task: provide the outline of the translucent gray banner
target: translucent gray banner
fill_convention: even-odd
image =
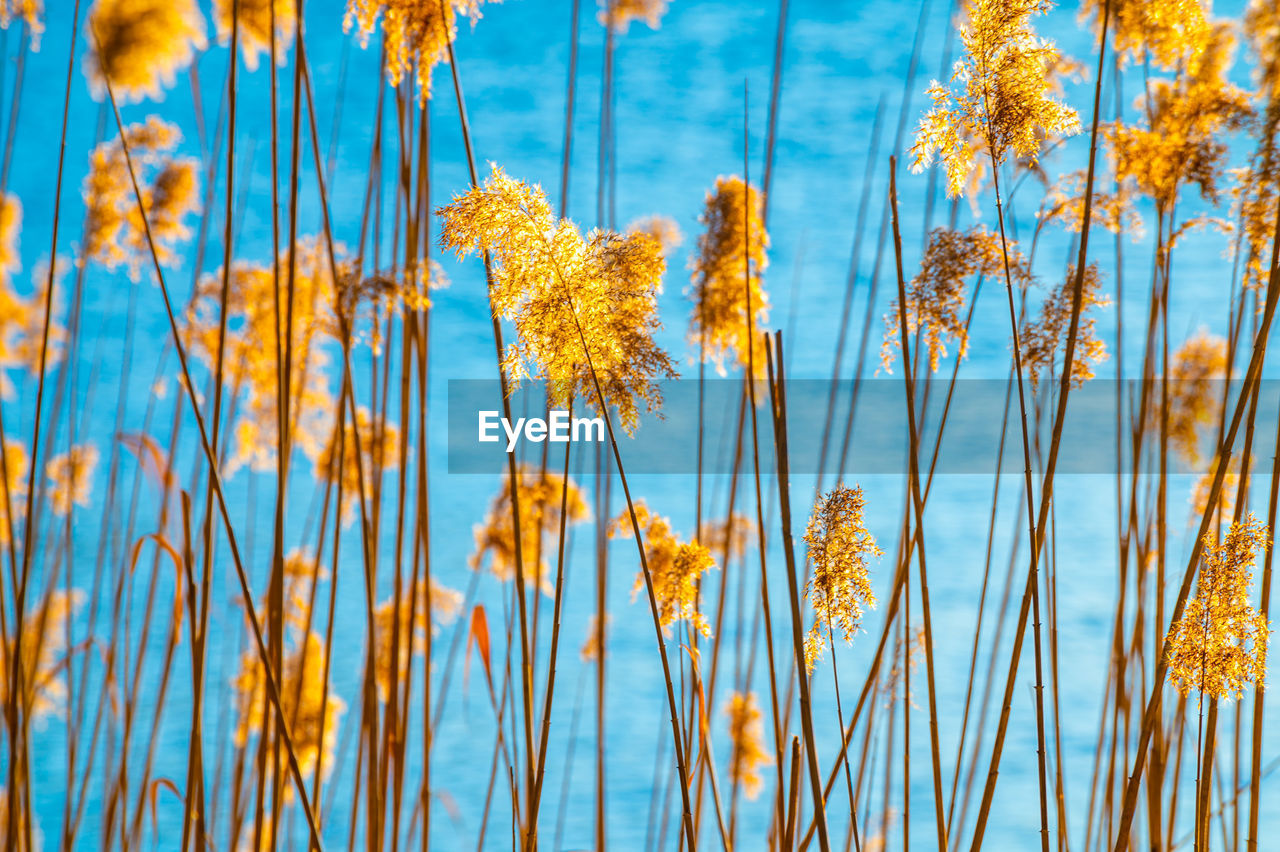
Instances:
[[[1059,474],[1158,473],[1161,397],[1169,399],[1168,471],[1172,473],[1203,473],[1211,468],[1219,438],[1219,412],[1225,403],[1228,424],[1244,382],[1155,382],[1147,386],[1146,408],[1147,437],[1138,454],[1134,452],[1134,425],[1144,398],[1141,381],[1094,380],[1071,392],[1056,466]],[[906,474],[909,468],[906,395],[902,378],[893,376],[858,381],[790,380],[787,384],[789,467],[794,474]],[[602,423],[586,423],[598,413],[578,399],[571,416],[548,409],[543,386],[530,382],[511,392],[511,420],[503,427],[500,389],[496,380],[450,380],[448,384],[448,472],[490,474],[506,470],[508,447],[524,462],[537,463],[545,450],[561,465],[566,445],[584,456],[585,473],[593,473],[595,460],[610,454]],[[732,473],[737,462],[745,472],[751,470],[751,416],[744,403],[745,385],[741,379],[715,379],[701,382],[686,379],[662,382],[662,409],[644,415],[630,436],[613,421],[626,471],[637,474]],[[1003,380],[963,380],[953,383],[936,379],[917,382],[917,418],[920,425],[920,469],[941,474],[1019,473],[1024,469],[1016,387]],[[1043,382],[1035,392],[1026,384],[1034,470],[1042,471],[1047,463],[1058,389]],[[1280,379],[1261,382],[1254,417],[1254,472],[1268,471],[1276,434]],[[761,471],[775,470],[773,430],[766,385],[757,384],[757,416]],[[1188,453],[1188,426],[1196,433],[1195,455]],[[1237,455],[1245,443],[1243,424],[1234,446]],[[699,423],[702,419],[702,451],[699,465]],[[739,421],[743,424],[743,443],[738,450]]]

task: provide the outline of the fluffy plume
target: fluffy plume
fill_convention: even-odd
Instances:
[[[88,52],[83,65],[95,98],[106,98],[108,81],[117,99],[127,103],[149,98],[162,99],[164,90],[173,86],[176,74],[192,64],[197,51],[207,47],[204,20],[194,0],[96,0],[88,15]]]
[[[1266,667],[1266,649],[1270,631],[1266,620],[1251,607],[1249,595],[1256,554],[1271,546],[1266,527],[1250,514],[1243,522],[1233,524],[1220,543],[1212,531],[1206,533],[1196,593],[1187,603],[1181,619],[1173,625],[1167,638],[1169,645],[1169,680],[1184,696],[1194,689],[1203,696],[1218,699],[1240,698],[1246,683],[1260,689],[1264,686]]]
[[[711,635],[710,625],[700,609],[699,585],[702,575],[716,565],[708,549],[697,542],[683,542],[674,534],[668,518],[653,514],[641,500],[634,505],[637,521],[642,531],[646,561],[651,575],[661,623],[667,633],[677,621],[684,621],[706,638]],[[633,532],[629,513],[625,511],[609,523],[609,537],[630,538]],[[632,591],[633,600],[646,589],[642,569],[637,575]]]
[[[963,359],[967,351],[968,334],[962,313],[967,301],[966,280],[975,275],[993,276],[1003,272],[1003,262],[999,237],[981,226],[976,226],[967,231],[938,228],[931,232],[921,267],[907,289],[907,326],[909,334],[924,328],[924,340],[929,350],[930,369],[936,373],[942,358],[948,355],[948,344],[956,344],[958,358]],[[885,320],[885,334],[881,350],[882,369],[890,373],[899,339],[901,307],[895,299]],[[1011,269],[1025,278],[1025,265],[1017,252],[1011,252]]]
[[[597,378],[606,404],[617,409],[620,424],[630,433],[636,426],[641,404],[649,411],[661,405],[661,394],[655,379],[676,377],[669,356],[652,339],[659,327],[655,304],[665,266],[659,243],[647,234],[622,235],[607,231],[593,231],[584,238],[573,223],[555,218],[541,188],[512,179],[496,166],[482,187],[474,188],[437,212],[444,218],[440,244],[460,254],[487,253],[491,259],[493,279],[490,295],[495,313],[515,323],[517,338],[504,355],[502,368],[516,385],[528,376],[546,382],[550,405],[567,409],[576,398],[599,413],[595,382]]]
[[[260,55],[270,53],[273,5],[277,63],[282,63],[293,40],[295,32],[296,12],[294,0],[214,0],[213,9],[215,25],[220,42],[228,43],[232,35],[233,9],[238,17],[238,29],[237,38],[247,68],[252,71],[257,69]]]
[[[353,26],[357,26],[362,47],[366,47],[380,16],[386,50],[385,73],[390,84],[396,87],[411,72],[415,72],[420,104],[431,97],[432,71],[437,64],[448,59],[448,48],[457,36],[457,14],[469,17],[473,25],[481,18],[480,6],[484,0],[348,0],[343,31],[350,32]]]
[[[730,779],[734,783],[741,786],[748,799],[754,800],[759,794],[764,783],[759,768],[773,764],[773,759],[764,746],[761,713],[754,693],[731,692],[725,711],[728,718],[730,746]]]
[[[940,157],[948,175],[948,196],[961,195],[979,152],[1000,164],[1011,154],[1034,164],[1044,138],[1051,134],[1070,136],[1081,129],[1076,111],[1050,97],[1052,85],[1048,73],[1059,55],[1055,45],[1036,36],[1029,23],[1032,16],[1046,13],[1051,7],[1049,0],[970,0],[967,23],[959,30],[965,56],[956,63],[951,82],[960,86],[958,93],[935,80],[927,91],[934,107],[921,121],[912,150],[912,170],[918,173]]]
[[[565,523],[575,524],[586,520],[589,514],[584,497],[576,484],[550,472],[544,475],[527,468],[521,471],[517,485],[517,497],[519,505],[521,556],[526,585],[538,585],[544,593],[550,594],[552,590],[549,580],[550,558],[554,556],[561,518],[562,499],[566,501]],[[476,550],[470,558],[470,566],[477,571],[489,557],[491,572],[503,582],[514,580],[516,565],[509,482],[504,482],[502,490],[493,500],[484,524],[475,528]]]
[[[1074,303],[1075,269],[1069,266],[1065,280],[1052,291],[1044,301],[1039,318],[1025,324],[1020,336],[1023,352],[1023,363],[1029,374],[1033,389],[1037,387],[1042,373],[1052,373],[1060,351],[1065,359],[1066,339]],[[1096,263],[1085,268],[1082,284],[1081,309],[1071,375],[1071,385],[1075,390],[1094,377],[1094,367],[1107,358],[1106,344],[1097,336],[1095,309],[1110,305],[1109,299],[1100,293],[1101,279]]]
[[[847,644],[858,629],[865,610],[875,606],[875,598],[869,579],[868,558],[883,555],[864,521],[865,499],[860,487],[849,488],[840,485],[816,501],[804,537],[813,571],[804,591],[815,615],[815,621],[804,641],[804,656],[807,670],[811,673],[829,641],[834,641],[834,628],[838,625]]]
[[[120,140],[107,141],[95,148],[90,157],[90,170],[84,181],[82,193],[87,208],[82,247],[84,255],[112,270],[125,263],[135,281],[152,260],[151,253],[129,170],[131,160],[159,262],[166,265],[174,263],[176,243],[191,236],[185,219],[198,208],[198,164],[194,159],[173,157],[172,152],[182,139],[177,127],[153,116],[143,123],[129,125],[124,128],[124,138],[130,152],[127,159]]]
[[[732,356],[739,367],[748,367],[748,319],[756,337],[755,348],[750,354],[757,378],[765,376],[766,366],[762,337],[763,327],[768,320],[769,300],[763,286],[763,273],[768,265],[769,238],[762,221],[762,197],[757,189],[732,176],[717,178],[714,190],[707,194],[704,212],[699,221],[706,227],[698,242],[698,252],[692,262],[692,284],[690,292],[694,305],[690,321],[689,342],[723,373],[726,359]]]

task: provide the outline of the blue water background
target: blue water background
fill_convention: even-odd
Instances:
[[[829,376],[873,119],[882,99],[886,117],[880,159],[890,151],[920,6],[915,4],[797,0],[791,4],[770,215],[770,325],[787,330],[789,376],[820,379]],[[656,212],[675,217],[686,238],[671,260],[660,305],[665,327],[660,336],[688,377],[697,374],[685,338],[689,309],[685,261],[694,249],[703,196],[718,175],[742,173],[743,81],[749,84],[750,169],[760,176],[777,10],[773,3],[675,1],[657,32],[637,23],[616,45],[617,226]],[[456,47],[477,157],[557,193],[562,145],[570,5],[510,0],[460,36]],[[1074,843],[1080,844],[1116,592],[1115,481],[1109,476],[1077,476],[1057,481],[1055,518],[1064,770]],[[631,541],[611,546],[608,667],[608,838],[615,849],[639,848],[645,840],[656,745],[668,728],[650,615],[629,596],[636,567]],[[473,526],[481,520],[500,478],[445,474],[445,381],[493,377],[493,345],[480,263],[443,258],[452,287],[436,294],[431,322],[431,570],[447,586],[466,587]],[[989,476],[940,477],[927,509],[927,542],[943,755],[952,754],[959,729],[993,482]],[[343,34],[340,4],[315,0],[307,5],[306,36],[325,141],[341,106],[329,208],[336,239],[357,243],[380,75],[376,45],[364,50]],[[72,17],[71,0],[52,0],[40,51],[29,58],[9,189],[24,201],[20,290],[49,253],[59,126]],[[88,273],[74,399],[81,409],[80,434],[104,451],[92,507],[76,513],[74,585],[88,589],[96,552],[130,287],[128,276],[94,267]],[[433,839],[441,849],[470,847],[478,829],[493,741],[493,716],[474,659],[467,689],[456,678],[434,752]],[[592,674],[576,655],[594,605],[592,535],[585,526],[573,538],[543,819],[544,835],[553,830],[578,683]],[[986,848],[1029,849],[1038,832],[1030,655],[1025,654]],[[263,68],[240,79],[239,188],[249,192],[234,256],[266,262],[271,253],[268,77]],[[1224,332],[1230,289],[1228,239],[1210,232],[1188,235],[1175,254],[1169,325],[1175,338],[1203,326]],[[124,432],[142,429],[158,366],[170,380],[149,428],[163,444],[178,392],[168,324],[157,287],[140,285]],[[603,33],[584,2],[569,216],[594,227]],[[71,256],[80,238],[80,186],[100,127],[115,128],[77,67],[72,82],[58,255]],[[212,135],[226,74],[227,51],[217,46],[199,58],[200,104],[182,74],[161,102],[125,106],[126,123],[157,113],[184,129],[183,153],[200,157],[197,110]],[[365,606],[354,525],[347,532],[339,591],[334,689],[350,701],[359,693]],[[439,68],[431,109],[433,204],[468,188],[467,170],[446,68]],[[259,590],[270,561],[270,480],[244,471],[228,483],[233,516]],[[1002,379],[1010,360],[1004,293],[990,281],[979,301],[964,377]],[[53,719],[34,732],[37,815],[49,843],[56,837],[64,800],[65,727]],[[226,684],[246,638],[230,561],[218,563],[209,678]],[[564,849],[591,847],[594,737],[588,698],[575,744]],[[886,594],[905,492],[903,476],[860,477],[868,499],[868,524],[889,555],[873,569],[876,592]],[[185,772],[190,701],[185,646],[179,650],[154,773],[181,782]],[[912,834],[928,843],[933,822],[923,665],[914,680]],[[1132,330],[1144,319],[1152,250],[1149,237],[1125,246],[1125,298],[1099,315],[1098,331],[1112,347],[1118,307]],[[693,527],[693,478],[636,476],[631,487],[687,536]],[[921,256],[928,178],[899,170],[907,275]],[[907,133],[924,107],[923,88],[940,70],[948,4],[931,0]],[[358,707],[347,707],[341,741],[347,749],[325,838],[334,849],[346,843]],[[1017,476],[1003,478],[992,578],[1003,578],[1012,543],[1023,535]],[[877,163],[850,344],[860,326],[889,172]],[[1093,35],[1064,7],[1037,25],[1092,69]],[[882,620],[874,613],[851,649],[839,648],[846,700],[861,682]],[[770,528],[769,567],[778,651],[786,655],[787,601],[776,522]],[[1060,280],[1072,245],[1070,236],[1050,228],[1039,242],[1036,270],[1047,285]],[[829,762],[836,725],[834,699],[825,669],[813,683],[821,753]],[[300,233],[318,233],[322,211],[304,132]],[[740,811],[742,848],[763,846],[773,769],[766,769],[766,796]],[[6,403],[6,428],[30,435],[35,382],[14,372],[17,396]],[[290,545],[300,538],[317,488],[301,463],[290,502]],[[1172,481],[1172,567],[1190,546],[1181,522],[1190,476]],[[873,373],[892,280],[891,254],[881,273],[866,375]],[[176,841],[183,813],[163,792],[157,801],[161,849]],[[1034,184],[1012,199],[1012,228],[1026,236],[1034,226]],[[1089,145],[1082,135],[1046,162],[1051,173],[1083,166]],[[1090,254],[1104,264],[1104,291],[1115,296],[1113,240],[1098,230]],[[190,250],[166,278],[180,305],[191,288],[194,255]],[[486,847],[509,846],[510,812],[497,796]],[[206,748],[224,748],[231,719],[216,705],[206,719]],[[80,846],[99,846],[101,794],[91,791]],[[1261,811],[1270,830],[1280,829],[1280,785],[1268,777]],[[494,625],[503,617],[501,586],[485,576],[479,593]],[[793,528],[803,526],[814,479],[795,477]],[[219,211],[212,220],[203,272],[216,270],[222,254]],[[722,707],[711,708],[722,786],[726,776]],[[961,202],[958,220],[996,224],[989,194],[978,212]],[[281,70],[281,133],[287,139],[292,65]],[[183,477],[200,459],[189,425],[178,458]],[[1068,96],[1088,123],[1092,86],[1069,85]],[[1125,341],[1126,375],[1139,363],[1142,340],[1132,333]],[[766,512],[776,519],[774,479],[765,478]],[[736,608],[731,608],[722,642],[736,639]],[[842,794],[832,796],[833,822],[843,828]],[[384,566],[389,566],[394,529],[383,529]],[[146,588],[136,580],[131,604],[140,615]],[[933,224],[948,215],[939,182]],[[6,75],[12,74],[15,36],[8,34]],[[1237,16],[1243,4],[1222,2],[1216,13]],[[390,594],[390,570],[383,570],[379,600]],[[167,575],[159,584],[162,612],[171,588]],[[1275,736],[1264,745],[1264,763],[1275,756]],[[156,521],[144,509],[138,535]],[[990,621],[979,660],[990,652]],[[868,829],[876,833],[877,791]],[[1098,373],[1114,376],[1114,356]],[[1139,90],[1130,74],[1126,99]]]

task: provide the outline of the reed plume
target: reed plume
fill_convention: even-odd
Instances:
[[[85,594],[78,590],[54,590],[28,611],[22,625],[22,687],[27,694],[23,702],[29,719],[39,721],[64,714],[68,695],[68,688],[64,655],[68,651],[64,641],[68,622],[84,603]],[[8,705],[13,673],[9,668],[11,649],[0,657],[0,698]]]
[[[536,586],[545,594],[552,594],[549,555],[552,551],[548,540],[557,533],[562,519],[562,495],[565,502],[564,520],[566,524],[578,524],[588,519],[590,514],[583,493],[576,483],[551,472],[542,473],[527,467],[520,472],[516,496],[520,509],[520,542],[526,586]],[[479,571],[487,558],[490,572],[502,582],[514,581],[516,570],[515,538],[513,534],[510,486],[505,481],[501,490],[493,499],[484,523],[475,527],[475,550],[469,558],[470,568]]]
[[[1065,345],[1065,335],[1070,323],[1073,308],[1075,272],[1074,267],[1069,267],[1062,283],[1053,289],[1043,302],[1039,317],[1028,322],[1022,331],[1024,361],[1033,389],[1037,388],[1042,373],[1052,373],[1060,351]],[[1101,293],[1101,275],[1096,264],[1090,264],[1085,270],[1082,280],[1080,314],[1071,373],[1072,389],[1078,389],[1095,376],[1094,368],[1108,358],[1106,345],[1096,332],[1096,309],[1110,305],[1110,300]]]
[[[88,15],[89,43],[83,67],[94,96],[100,100],[106,97],[108,80],[117,99],[126,103],[148,99],[163,100],[164,90],[174,86],[176,74],[194,63],[196,53],[207,46],[204,18],[194,0],[96,0]]]
[[[21,258],[19,248],[19,238],[22,226],[23,207],[20,199],[14,193],[6,193],[0,200],[0,275],[9,276],[21,269]]]
[[[1223,478],[1217,503],[1213,508],[1219,523],[1228,523],[1232,519],[1241,482],[1241,454],[1233,454],[1228,461],[1228,466]],[[1209,502],[1216,466],[1216,459],[1196,481],[1189,500],[1191,508],[1187,526],[1198,526],[1200,521],[1210,509]]]
[[[43,17],[44,11],[42,0],[0,0],[0,29],[8,29],[14,22],[19,21],[25,24],[30,33],[33,50],[38,50],[41,36],[45,29]]]
[[[17,395],[9,372],[19,370],[34,374],[39,372],[42,337],[45,331],[43,313],[47,283],[43,274],[47,264],[40,264],[34,277],[40,282],[30,296],[24,297],[16,293],[5,276],[0,275],[0,400],[11,400]],[[49,347],[45,357],[50,364],[57,362],[67,332],[57,318],[57,307],[54,307],[47,330]]]
[[[366,500],[371,499],[374,487],[380,474],[399,467],[401,461],[399,453],[400,442],[399,429],[395,424],[387,422],[375,423],[367,408],[361,406],[357,408],[355,424],[345,423],[341,439],[335,433],[316,458],[315,469],[317,477],[323,481],[337,481],[340,477],[342,488],[341,516],[345,523],[354,517],[354,510],[362,495]],[[338,471],[340,447],[342,462]]]
[[[575,398],[599,413],[593,378],[597,378],[606,404],[617,409],[619,422],[629,433],[636,427],[641,405],[650,412],[660,407],[662,396],[656,379],[676,377],[670,358],[652,339],[661,326],[655,309],[665,265],[660,244],[646,233],[619,234],[595,229],[584,237],[572,222],[556,219],[541,188],[510,178],[497,165],[485,183],[458,197],[437,212],[443,219],[441,245],[462,255],[481,252],[491,257],[492,281],[491,298],[495,314],[514,322],[518,339],[506,351],[501,365],[514,385],[529,377],[546,382],[549,404],[566,409]]]
[[[1171,370],[1168,413],[1166,427],[1170,442],[1189,464],[1193,466],[1200,462],[1200,428],[1216,424],[1221,407],[1221,380],[1227,376],[1227,342],[1202,330],[1175,351]]]
[[[813,571],[805,589],[806,597],[814,612],[815,620],[804,640],[804,662],[810,674],[830,641],[834,643],[834,627],[838,625],[847,644],[859,629],[865,611],[875,607],[876,599],[870,584],[868,558],[881,556],[882,552],[864,523],[865,498],[859,485],[851,489],[839,484],[832,491],[820,496],[815,503],[804,536]]]
[[[1227,146],[1223,136],[1242,127],[1252,111],[1245,92],[1230,82],[1227,76],[1234,49],[1234,38],[1230,26],[1222,22],[1209,27],[1184,59],[1187,69],[1174,80],[1152,80],[1144,97],[1146,122],[1137,124],[1116,123],[1104,132],[1118,180],[1131,182],[1165,211],[1173,204],[1183,186],[1195,185],[1203,198],[1212,202],[1218,199]]]
[[[1040,225],[1057,224],[1074,233],[1079,233],[1082,227],[1084,214],[1086,173],[1078,170],[1063,174],[1049,189],[1044,202],[1037,215]],[[1144,225],[1141,215],[1135,203],[1134,194],[1127,185],[1121,184],[1112,192],[1093,190],[1090,207],[1093,220],[1114,234],[1127,234],[1134,242],[1142,238]]]
[[[324,679],[331,667],[326,657],[325,641],[318,633],[310,632],[300,639],[286,657],[279,679],[282,710],[289,721],[294,750],[302,773],[309,777],[319,768],[322,779],[333,769],[339,722],[347,704]],[[245,748],[251,737],[261,734],[266,702],[266,682],[261,657],[252,651],[242,657],[239,671],[231,683],[238,697],[238,714],[233,740],[237,747]],[[292,785],[284,785],[285,801],[291,801],[294,794]]]
[[[979,225],[965,231],[938,228],[931,232],[920,269],[906,291],[906,323],[909,334],[923,329],[924,341],[928,348],[930,370],[936,373],[942,358],[947,357],[949,343],[956,346],[958,359],[964,359],[968,346],[968,332],[963,314],[968,298],[966,281],[973,276],[998,275],[1003,269],[1003,258],[999,236]],[[885,330],[881,348],[881,370],[892,372],[894,353],[899,347],[900,323],[902,307],[896,299],[890,303],[890,312],[884,318]],[[1014,256],[1014,263],[1023,279],[1029,274],[1019,254]]]
[[[274,13],[276,63],[282,64],[294,39],[296,19],[295,0],[213,0],[213,17],[218,38],[221,43],[227,43],[231,37],[233,8],[238,19],[237,23],[238,29],[237,37],[246,67],[251,71],[257,70],[260,55],[270,54],[272,39],[272,18]]]
[[[724,375],[726,359],[732,358],[739,367],[754,366],[755,378],[763,378],[765,370],[760,330],[768,323],[769,300],[763,284],[763,274],[768,265],[769,238],[762,219],[763,199],[758,189],[733,176],[717,178],[714,189],[707,194],[704,211],[699,221],[706,227],[698,240],[698,251],[691,263],[692,273],[689,293],[694,303],[687,340]],[[755,329],[754,351],[748,352],[749,329]]]
[[[762,719],[755,692],[742,693],[736,691],[731,693],[725,711],[728,721],[730,746],[729,775],[731,781],[742,788],[748,799],[755,800],[764,786],[760,768],[772,765],[774,761],[764,744]]]
[[[1084,0],[1081,7],[1081,18],[1091,18],[1096,29],[1100,27],[1106,2],[1110,4],[1110,26],[1114,47],[1122,61],[1143,61],[1149,57],[1158,68],[1174,68],[1185,58],[1197,54],[1202,46],[1205,34],[1211,25],[1206,17],[1206,9],[1199,0]]]
[[[124,264],[135,281],[152,260],[151,245],[155,247],[156,257],[163,266],[174,263],[178,257],[178,244],[192,235],[185,219],[199,207],[197,165],[194,159],[175,157],[172,153],[182,139],[178,127],[152,115],[146,122],[126,126],[123,134],[139,185],[151,232],[150,244],[139,214],[130,173],[121,140],[111,140],[98,145],[90,156],[90,170],[83,183],[82,194],[87,209],[81,250],[86,257],[103,265],[110,271]]]
[[[1249,514],[1245,520],[1233,524],[1220,542],[1211,530],[1205,537],[1196,594],[1187,602],[1181,619],[1172,625],[1168,635],[1169,651],[1168,681],[1184,695],[1195,689],[1202,696],[1217,699],[1240,698],[1246,684],[1262,690],[1265,682],[1267,642],[1270,630],[1266,619],[1252,607],[1249,597],[1253,571],[1257,554],[1269,548],[1270,541],[1266,526]]]
[[[669,5],[669,0],[602,0],[601,5],[604,7],[599,14],[600,23],[619,33],[626,33],[632,21],[642,20],[652,29],[658,29],[662,18],[665,14]]]
[[[366,47],[370,36],[375,32],[380,17],[385,47],[385,74],[390,85],[397,86],[412,72],[417,86],[419,103],[424,104],[431,97],[432,75],[435,65],[449,58],[449,48],[457,35],[457,16],[461,14],[469,18],[474,26],[481,16],[480,6],[485,0],[348,0],[343,26],[346,33],[357,27],[361,46]]]
[[[13,540],[13,530],[10,526],[10,515],[14,522],[14,527],[18,529],[25,510],[25,497],[29,459],[26,447],[20,442],[14,440],[6,439],[4,447],[4,471],[6,478],[4,485],[6,490],[0,493],[0,498],[8,494],[8,509],[0,501],[0,545],[8,546]]]
[[[636,220],[629,225],[625,231],[629,234],[641,233],[647,235],[653,239],[661,246],[664,258],[669,258],[683,242],[683,235],[676,221],[670,217],[661,215],[653,215]]]
[[[1037,36],[1029,24],[1032,16],[1048,12],[1052,5],[1048,0],[972,0],[968,7],[968,21],[959,31],[965,54],[955,65],[950,83],[959,85],[958,92],[934,80],[927,92],[934,105],[920,123],[912,149],[912,170],[919,173],[939,157],[947,173],[949,196],[962,195],[979,150],[987,153],[997,168],[1011,154],[1034,163],[1046,135],[1070,136],[1081,129],[1076,111],[1049,96],[1052,85],[1047,73],[1060,54],[1054,44]]]
[[[86,509],[90,504],[92,489],[92,477],[99,459],[98,448],[92,444],[83,444],[73,447],[65,453],[54,456],[46,463],[46,475],[49,485],[49,497],[54,513],[60,516],[69,515],[74,504]]]
[[[288,410],[291,445],[315,462],[333,439],[333,413],[336,409],[326,367],[332,362],[326,343],[337,333],[333,316],[337,295],[322,239],[301,237],[295,245],[291,336],[277,326],[277,316],[284,317],[289,309],[284,271],[289,268],[289,250],[282,250],[279,260],[281,278],[278,282],[271,264],[241,261],[232,264],[228,281],[224,384],[241,398],[231,429],[235,436],[235,448],[227,463],[227,476],[246,465],[257,472],[274,469],[280,407],[278,381],[285,352],[290,350]],[[194,299],[187,312],[184,334],[193,356],[213,371],[217,368],[222,304],[222,270],[201,278]],[[343,495],[352,500],[359,496],[354,488]],[[348,449],[347,464],[353,464],[354,455]],[[360,431],[367,441],[367,422]]]
[[[683,542],[673,531],[668,518],[653,513],[643,501],[636,501],[634,508],[636,518],[642,531],[646,558],[651,575],[661,624],[668,633],[675,622],[687,622],[690,628],[705,637],[711,637],[710,624],[700,608],[699,581],[704,573],[716,566],[709,550],[698,542]],[[610,537],[631,538],[632,532],[629,512],[625,512],[611,521],[608,532]],[[645,589],[644,573],[639,571],[632,589],[633,600]]]
[[[462,611],[463,595],[431,578],[429,595],[426,584],[421,580],[398,599],[388,599],[375,607],[373,633],[375,645],[375,680],[380,698],[385,701],[390,692],[392,681],[403,682],[410,677],[413,657],[425,650],[427,630],[435,635],[441,627],[452,623]],[[397,635],[399,640],[393,649],[392,636]]]

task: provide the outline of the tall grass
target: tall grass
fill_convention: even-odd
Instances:
[[[1264,695],[1278,488],[1268,346],[1280,294],[1280,14],[1255,0],[1238,21],[1217,21],[1200,2],[1085,0],[1092,52],[1075,69],[1051,41],[1076,13],[1041,0],[970,0],[953,10],[920,7],[893,140],[884,132],[893,93],[880,94],[856,163],[847,278],[788,290],[767,279],[771,254],[797,252],[792,113],[804,40],[837,11],[769,3],[750,77],[769,75],[769,103],[720,128],[726,162],[697,151],[705,187],[679,189],[701,213],[682,302],[675,221],[656,217],[620,229],[616,214],[649,200],[632,167],[636,44],[660,45],[699,14],[682,0],[563,4],[532,37],[565,61],[550,175],[510,175],[483,157],[513,151],[486,96],[472,125],[465,83],[493,85],[469,33],[529,19],[529,2],[350,0],[342,26],[331,9],[298,0],[77,1],[70,9],[0,2],[4,139],[0,189],[0,691],[4,709],[0,825],[5,849],[579,849],[855,849],[1260,850],[1274,825],[1275,767]],[[486,361],[493,405],[508,421],[557,409],[602,419],[604,443],[509,451],[487,478],[453,473],[438,448],[469,440],[449,430],[443,388],[472,361]],[[965,427],[965,379],[994,375],[1004,398],[978,500],[954,497],[946,439]],[[648,478],[632,437],[658,418],[685,354],[698,375],[688,475]],[[904,449],[903,468],[887,478],[860,471],[875,342],[901,410],[885,429]],[[1069,476],[1083,397],[1114,396],[1114,478]],[[1189,329],[1182,296],[1201,293],[1221,336]],[[11,160],[39,173],[45,203],[10,191]],[[474,515],[475,548],[460,539],[459,518],[492,486],[489,513]],[[54,80],[62,102],[32,105],[32,73]],[[1187,470],[1201,475],[1185,530],[1177,506]],[[954,53],[962,70],[921,92],[920,62],[950,70]],[[783,335],[769,313],[785,303],[804,333]],[[830,378],[806,411],[806,370],[825,379]],[[75,144],[92,109],[98,120],[91,150]],[[934,227],[940,180],[950,201],[947,225]],[[578,166],[595,136],[594,186]],[[822,199],[806,198],[803,215],[830,218]],[[345,28],[338,76],[326,51]],[[194,260],[190,289],[181,286],[176,260]],[[21,260],[49,259],[26,286]],[[575,212],[593,191],[594,219]],[[717,96],[736,113],[738,89]]]

